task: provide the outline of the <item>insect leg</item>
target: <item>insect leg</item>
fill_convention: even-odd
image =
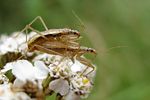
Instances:
[[[61,58],[59,62],[58,65],[64,60],[65,56],[62,54],[57,52],[50,49],[48,49],[42,46],[38,45],[34,45],[34,47],[35,47],[39,50],[44,52],[45,53],[51,54],[58,55],[62,56],[62,60]]]
[[[47,38],[39,31],[33,28],[29,25],[26,25],[24,29],[22,29],[19,33],[23,33],[25,30],[26,35],[26,39],[27,45],[29,43],[30,39],[27,41],[27,35],[28,29],[29,29],[41,35],[43,38],[48,40],[48,38]],[[16,35],[18,36],[19,34]],[[32,38],[35,36],[31,37]]]
[[[48,31],[48,29],[44,21],[41,16],[37,16],[35,19],[28,24],[29,25],[31,26],[36,20],[40,20],[46,31]]]
[[[42,52],[46,53],[51,54],[57,55],[64,56],[64,55],[58,52],[54,51],[50,49],[48,49],[42,46],[36,44],[36,45],[33,46]]]
[[[80,47],[79,43],[72,41],[68,41],[68,44],[72,46],[70,47],[75,47],[80,48]]]
[[[48,38],[44,36],[41,32],[33,28],[29,25],[27,25],[27,29],[29,29],[41,35],[43,38],[48,40]]]
[[[28,29],[28,27],[32,27],[31,26],[35,21],[39,19],[47,32],[48,30],[48,29],[44,21],[41,16],[37,16],[36,18],[27,25],[26,26],[25,28],[21,30],[22,31],[15,35],[16,38],[20,33],[21,33]],[[41,35],[43,36],[44,35],[40,34]],[[38,33],[40,33],[39,31]],[[35,30],[35,29],[34,28],[34,30]]]
[[[82,73],[81,75],[85,74],[83,73],[87,71],[88,67],[91,67],[93,69],[86,74],[87,75],[94,71],[95,69],[95,68],[87,59],[83,58],[82,58],[79,56],[77,56],[76,59],[80,61],[79,62],[85,65],[86,65],[86,67]]]

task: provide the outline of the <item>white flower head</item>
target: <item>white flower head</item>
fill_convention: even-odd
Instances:
[[[17,44],[16,40],[12,38],[9,38],[4,41],[3,42],[0,46],[0,52],[4,54],[4,53],[9,52],[17,51],[18,44]]]
[[[23,33],[17,32],[16,32],[11,35],[10,36],[6,35],[2,35],[0,38],[0,53],[3,54],[7,53],[8,52],[21,52],[22,54],[26,52],[28,47],[27,45],[27,41],[30,41],[28,40],[36,34],[35,32],[32,32],[29,34],[28,35]]]
[[[73,75],[71,79],[70,77],[70,85],[71,83],[70,87],[73,92],[74,90],[74,94],[75,92],[78,96],[79,95],[84,98],[85,97],[87,97],[91,90],[93,86],[91,80],[84,76],[76,75],[74,75],[74,77]]]
[[[25,45],[25,35],[21,33],[19,34],[22,34],[16,37],[14,35],[18,33],[14,33],[13,35],[9,37],[10,36],[2,36],[0,39],[0,53],[4,54],[8,52],[17,52],[23,48],[26,48],[26,45],[22,46],[24,43]]]
[[[54,78],[54,80],[50,82],[49,87],[49,89],[55,91],[53,92],[58,93],[63,96],[69,95],[70,90],[71,91],[73,92],[76,97],[77,94],[77,98],[84,97],[84,98],[87,97],[91,90],[93,86],[92,83],[92,78],[94,77],[93,73],[95,73],[95,71],[87,77],[80,74],[88,67],[78,62],[80,61],[75,60],[74,64],[69,58],[64,58],[59,56],[55,56],[46,54],[43,54],[36,57],[36,60],[40,60],[45,62],[49,61],[52,63],[44,65],[49,67],[48,68],[48,69],[50,76]],[[89,77],[90,75],[90,79]]]

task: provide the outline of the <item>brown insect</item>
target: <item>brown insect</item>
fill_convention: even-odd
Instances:
[[[59,55],[65,57],[69,57],[74,63],[74,60],[75,58],[81,62],[81,63],[86,65],[92,68],[93,70],[89,72],[89,73],[93,71],[95,67],[86,59],[81,57],[83,54],[87,53],[91,53],[96,54],[95,50],[90,48],[84,47],[80,47],[79,43],[75,41],[79,39],[80,35],[80,33],[78,31],[65,28],[63,29],[48,29],[45,24],[41,17],[36,17],[30,24],[26,25],[26,26],[21,32],[27,31],[29,29],[36,32],[37,33],[39,33],[33,37],[29,40],[27,44],[28,44],[28,51],[31,52],[35,51],[35,50],[46,53],[50,54]],[[38,19],[42,22],[42,23],[46,30],[46,31],[41,32],[36,30],[30,26]],[[85,72],[87,68],[86,68],[84,72],[83,73]]]

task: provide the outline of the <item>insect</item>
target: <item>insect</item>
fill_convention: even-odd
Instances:
[[[40,16],[36,17],[30,24],[26,25],[26,26],[21,32],[27,31],[29,29],[36,32],[38,34],[34,36],[27,42],[28,48],[28,50],[26,51],[32,52],[36,50],[42,52],[50,54],[59,55],[63,57],[67,57],[71,59],[74,63],[74,60],[75,58],[81,62],[83,64],[88,66],[92,68],[92,71],[88,72],[91,73],[94,69],[95,68],[87,59],[80,57],[84,54],[87,53],[91,53],[96,54],[95,50],[90,48],[85,47],[81,47],[79,43],[75,41],[79,40],[80,34],[78,31],[65,28],[63,29],[48,29],[45,24],[43,20]],[[31,26],[38,18],[42,23],[46,31],[41,32],[31,27]],[[85,72],[87,68],[86,68],[84,72]]]

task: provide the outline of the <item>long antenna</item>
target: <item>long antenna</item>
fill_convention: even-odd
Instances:
[[[79,22],[81,27],[82,27],[83,31],[85,28],[85,26],[83,22],[80,18],[75,12],[73,9],[72,12],[75,17]]]
[[[108,48],[108,50],[104,51],[107,53],[112,50],[114,49],[121,48],[126,48],[130,46],[116,46],[114,47]]]

